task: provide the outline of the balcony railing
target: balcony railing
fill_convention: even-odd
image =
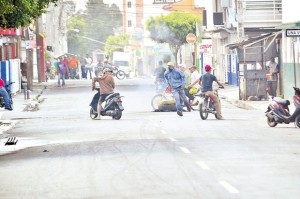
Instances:
[[[282,0],[244,0],[243,3],[243,22],[245,23],[245,27],[247,23],[258,23],[258,25],[263,23],[267,23],[271,26],[275,24],[280,24],[282,21]]]

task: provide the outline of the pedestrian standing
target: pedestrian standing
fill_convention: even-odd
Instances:
[[[78,61],[75,57],[74,55],[74,57],[70,57],[69,62],[70,77],[71,79],[75,79],[77,72],[78,65]]]
[[[194,95],[192,95],[191,90],[194,90],[195,94],[196,93],[199,91],[200,87],[200,85],[199,84],[195,84],[192,88],[192,86],[188,87],[190,88],[189,91],[190,96],[189,99],[192,100],[192,104],[191,104],[192,106],[197,105],[198,102]],[[191,83],[195,82],[196,81],[200,78],[200,75],[195,65],[193,65],[189,68],[191,75]]]
[[[69,58],[66,54],[63,58],[63,61],[65,65],[67,68],[67,70],[65,72],[65,79],[69,79]]]
[[[60,58],[58,64],[58,84],[59,88],[61,86],[65,86],[65,75],[68,71],[68,67],[67,66],[62,58]],[[61,78],[62,80],[62,85],[60,82]]]
[[[93,66],[92,65],[92,61],[93,61],[91,57],[87,54],[87,56],[85,59],[86,66],[85,64],[86,71],[86,75],[90,74],[89,75],[91,80],[92,78],[92,70],[93,72],[92,68]]]
[[[191,83],[191,74],[187,69],[185,64],[179,64],[178,67],[184,74],[185,75],[186,83],[184,87],[184,90],[185,94],[189,100],[190,101],[188,101],[190,105],[191,103],[190,104],[191,98],[195,97],[189,93],[189,87]]]
[[[189,112],[191,111],[191,108],[188,101],[187,102],[187,98],[184,92],[184,88],[186,83],[186,79],[184,73],[178,69],[175,68],[173,62],[168,62],[168,70],[166,70],[164,75],[165,79],[168,84],[172,89],[172,92],[175,99],[176,103],[177,114],[180,116],[183,116],[183,111],[181,103],[181,99],[184,103],[184,104]]]
[[[267,74],[269,74],[270,78],[268,81],[268,84],[270,88],[269,94],[273,96],[277,96],[278,78],[279,72],[279,70],[280,72],[278,63],[275,62],[275,58],[273,57],[271,57],[270,61],[267,67]]]

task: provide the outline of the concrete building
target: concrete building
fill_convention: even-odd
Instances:
[[[282,54],[282,58],[280,63],[281,65],[281,86],[283,90],[282,93],[285,98],[291,99],[294,94],[293,86],[300,87],[300,26],[299,7],[294,5],[297,2],[290,0],[282,0],[282,24],[276,28],[282,29],[282,40],[281,44]]]
[[[146,21],[151,17],[159,16],[159,15],[169,13],[161,8],[171,2],[175,2],[175,0],[171,1],[161,0],[163,1],[153,0],[155,1],[133,0],[124,0],[121,9],[120,7],[123,17],[123,32],[133,36],[131,41],[130,48],[125,48],[132,53],[134,67],[136,67],[137,63],[141,63],[141,60],[143,66],[142,73],[150,76],[153,72],[155,67],[157,67],[160,60],[161,61],[166,62],[171,59],[171,52],[168,47],[169,46],[154,43],[148,36],[145,25]],[[137,68],[134,69],[137,70]]]

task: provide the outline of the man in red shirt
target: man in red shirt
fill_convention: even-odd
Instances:
[[[0,94],[3,98],[5,103],[5,109],[7,110],[11,110],[9,111],[13,110],[11,106],[10,99],[10,98],[5,88],[5,84],[3,80],[0,78]]]

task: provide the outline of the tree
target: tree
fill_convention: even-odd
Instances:
[[[173,12],[165,16],[162,15],[157,17],[151,17],[146,23],[146,28],[150,33],[150,38],[155,41],[159,43],[168,43],[176,61],[177,61],[177,55],[180,48],[183,44],[187,43],[186,38],[187,34],[192,33],[196,33],[196,24],[201,22],[201,18],[192,14],[188,13],[180,12]]]
[[[124,47],[128,45],[129,43],[130,36],[126,34],[121,34],[119,35],[113,36],[109,36],[106,41],[105,49],[105,53],[110,56],[111,58],[114,51],[119,51],[123,52]]]
[[[82,16],[86,23],[86,29],[82,31],[84,36],[98,41],[103,42],[103,44],[99,44],[99,43],[87,40],[88,46],[90,51],[101,48],[104,49],[104,42],[106,38],[114,34],[114,29],[119,28],[122,24],[122,16],[119,7],[115,4],[110,5],[108,4],[104,4],[102,0],[88,0],[84,14]]]
[[[68,20],[67,27],[69,31],[66,33],[68,34],[67,36],[68,52],[73,54],[82,55],[86,53],[88,48],[87,44],[86,39],[82,38],[84,31],[82,30],[85,30],[87,25],[86,24],[85,20],[82,18],[77,17],[79,16],[75,16]]]
[[[29,25],[32,21],[33,20],[41,16],[46,10],[46,9],[50,3],[57,3],[58,0],[4,0],[0,0],[0,27],[5,28],[16,28]]]

